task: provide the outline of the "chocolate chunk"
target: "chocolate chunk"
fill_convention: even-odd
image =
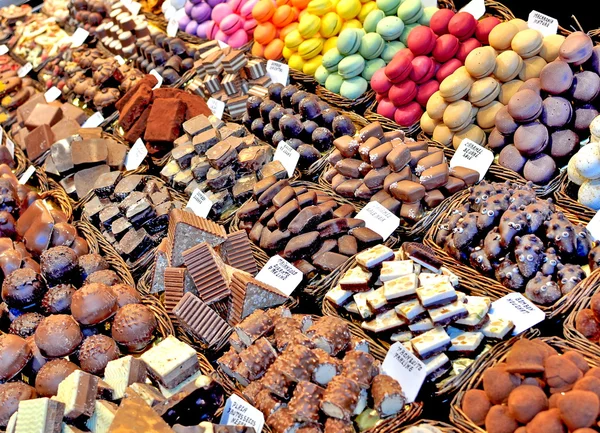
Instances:
[[[366,162],[370,162],[369,153],[383,143],[377,138],[371,137],[361,144],[358,149],[358,152],[361,159]]]
[[[365,182],[361,179],[351,179],[343,182],[335,188],[335,192],[344,197],[355,197],[355,191]]]
[[[429,208],[433,208],[439,205],[444,199],[445,198],[441,191],[437,189],[432,190],[428,191],[427,192],[424,198],[425,203]]]
[[[443,190],[446,195],[452,195],[464,189],[465,187],[465,183],[461,179],[451,176],[449,176],[446,184],[442,186],[442,192]]]
[[[321,254],[335,250],[337,247],[337,241],[334,239],[329,239],[324,241],[319,249],[312,255],[311,259],[314,263],[315,258]]]
[[[183,123],[183,128],[186,133],[192,136],[194,136],[200,133],[213,129],[212,125],[207,117],[203,115],[199,115]]]
[[[302,232],[311,231],[315,229],[320,222],[322,218],[323,213],[321,209],[317,206],[308,206],[300,211],[292,220],[288,225],[288,230],[294,235],[298,234]]]
[[[219,137],[216,130],[210,129],[211,130],[204,131],[193,137],[192,143],[197,154],[202,155],[206,153],[208,149],[218,144],[219,142]]]
[[[192,158],[190,163],[191,167],[192,173],[195,179],[199,181],[203,181],[205,179],[208,172],[211,167],[208,160],[205,156],[194,155]]]
[[[280,208],[282,207],[296,197],[295,189],[290,186],[286,186],[273,197],[272,203],[275,207]]]
[[[279,180],[274,176],[268,176],[270,177],[265,177],[259,181],[254,185],[253,193],[254,197],[258,197],[277,182]]]
[[[64,140],[59,140],[53,143],[50,150],[51,155],[51,159],[56,169],[60,173],[65,173],[74,168],[74,166],[71,155],[71,141],[66,139]]]
[[[347,158],[340,161],[336,163],[335,167],[338,172],[343,175],[351,178],[356,179],[360,177],[360,167],[363,162],[359,160]]]
[[[424,158],[430,154],[425,150],[417,150],[415,151],[411,151],[411,160],[409,164],[411,168],[416,168],[420,160]]]
[[[254,186],[257,182],[256,175],[253,173],[248,175],[241,177],[237,179],[232,189],[232,194],[234,201],[238,204],[242,203],[251,198],[252,196]]]
[[[426,170],[434,166],[441,164],[445,162],[445,158],[444,154],[441,150],[433,153],[429,153],[427,156],[419,160],[417,165],[415,168],[417,175],[421,174]]]
[[[411,180],[412,173],[411,172],[410,167],[406,167],[398,172],[392,173],[385,178],[384,182],[383,187],[385,191],[389,191],[392,184],[405,180]]]
[[[393,145],[390,141],[377,147],[369,152],[369,162],[374,168],[378,168],[383,167],[387,163],[386,158],[389,153],[393,150]]]
[[[355,237],[351,235],[342,235],[337,241],[337,247],[339,253],[350,257],[358,253],[358,246],[357,241]]]
[[[396,144],[392,151],[386,156],[386,160],[392,170],[396,172],[399,171],[403,168],[410,162],[411,158],[411,153],[408,147],[403,143],[401,142]]]
[[[100,212],[105,208],[107,200],[101,201],[98,196],[93,196],[91,200],[84,205],[84,212],[87,217],[96,225],[98,225]]]
[[[283,206],[278,209],[274,214],[273,218],[275,222],[280,229],[285,229],[290,221],[295,217],[300,210],[300,207],[296,199],[288,202]]]
[[[104,198],[109,198],[114,191],[116,185],[121,177],[121,173],[117,171],[103,174],[98,177],[94,185],[94,191],[99,197]]]
[[[265,206],[271,204],[272,200],[276,194],[287,186],[289,186],[289,182],[286,178],[285,180],[281,180],[271,186],[260,195],[257,200],[261,206]]]
[[[142,189],[144,185],[144,177],[140,175],[130,175],[122,178],[115,188],[114,195],[118,200],[122,200],[130,194],[131,192]]]
[[[377,189],[370,190],[364,183],[360,185],[360,186],[355,192],[355,197],[366,200],[370,199],[377,191]]]
[[[237,157],[240,168],[249,172],[256,172],[259,170],[273,158],[273,147],[266,145],[264,146],[255,146],[248,148],[242,149],[239,153]]]
[[[368,138],[375,137],[381,140],[384,136],[383,130],[379,122],[376,121],[366,126],[359,131],[359,136],[364,143]]]
[[[319,245],[318,238],[319,240],[319,231],[313,231],[296,236],[289,241],[286,246],[283,253],[284,258],[292,260],[297,260],[311,255],[318,249]]]
[[[100,223],[107,229],[109,229],[114,221],[119,218],[123,216],[123,215],[116,204],[111,204],[104,207],[101,211],[99,215]]]
[[[418,183],[407,180],[403,180],[390,186],[390,193],[396,198],[401,201],[406,202],[415,202],[422,199],[425,195],[427,189],[422,185]]]
[[[402,204],[402,203],[391,196],[380,202],[380,204],[394,214],[397,215],[399,214]]]
[[[216,170],[212,168],[208,171],[206,180],[207,186],[211,189],[215,191],[219,190],[233,186],[235,179],[235,173],[232,166],[228,166],[220,170]]]
[[[424,186],[426,190],[430,190],[438,188],[444,185],[448,182],[449,176],[449,166],[445,163],[441,163],[443,164],[436,165],[423,171],[420,177],[420,183]],[[416,201],[414,200],[408,200],[411,201]]]
[[[93,167],[78,171],[74,176],[74,182],[77,195],[79,199],[84,198],[89,192],[93,190],[97,180],[100,176],[110,173],[110,168],[106,165],[98,165],[100,166]]]
[[[192,158],[195,154],[194,146],[190,144],[188,145],[183,145],[173,148],[172,153],[171,152],[173,158],[178,164],[181,169],[185,169],[189,168],[191,164]]]
[[[315,276],[317,270],[312,264],[307,261],[303,259],[295,261],[294,260],[293,264],[296,268],[302,272],[305,278],[309,279]]]
[[[288,175],[287,171],[283,165],[280,161],[271,161],[262,167],[260,171],[260,178],[266,178],[272,176],[276,177],[278,180],[287,179]]]
[[[243,221],[248,221],[257,219],[261,213],[261,207],[255,200],[250,200],[240,207],[237,213],[239,219]]]
[[[108,148],[104,139],[87,139],[89,140],[75,141],[71,142],[71,151],[73,164],[76,166],[86,166],[102,164],[106,162],[108,157]]]
[[[326,239],[337,236],[337,235],[346,233],[349,229],[348,218],[337,218],[333,219],[330,219],[319,224],[316,228],[320,235],[320,239]]]
[[[423,215],[423,210],[422,206],[421,201],[412,203],[406,202],[402,204],[400,211],[400,216],[408,221],[415,222],[421,219]]]
[[[385,178],[392,173],[390,166],[386,166],[371,170],[364,178],[364,184],[367,188],[376,190],[382,188],[384,183]]]
[[[340,152],[341,156],[345,158],[349,158],[353,157],[356,153],[359,147],[359,142],[355,138],[348,136],[343,136],[335,139],[333,143],[336,149]]]
[[[141,191],[133,191],[133,192],[129,194],[126,198],[119,203],[117,204],[119,208],[122,212],[125,212],[128,208],[141,200],[145,199],[147,196],[147,194]]]
[[[262,240],[261,236],[261,247],[267,250],[279,251],[285,247],[291,236],[291,234],[288,230],[282,231],[278,229],[272,232],[268,232],[268,231],[264,233],[265,239],[263,244]]]
[[[372,247],[378,244],[383,243],[383,238],[378,234],[372,230],[366,227],[359,227],[351,230],[349,233],[357,239],[358,247],[359,251]]]
[[[52,144],[54,141],[54,135],[49,125],[43,124],[29,133],[24,139],[27,156],[30,160],[34,161],[42,156],[50,149]]]
[[[119,242],[119,249],[124,255],[132,261],[136,260],[149,249],[152,247],[153,243],[152,239],[148,234],[145,229],[142,228],[138,230],[132,229],[127,232]]]
[[[117,240],[121,240],[122,236],[126,234],[132,226],[130,222],[126,218],[122,217],[112,222],[111,227],[112,234],[114,235]]]
[[[60,108],[53,105],[45,104],[37,104],[25,120],[24,124],[29,130],[33,130],[43,125],[50,127],[54,125],[62,119],[63,113]]]
[[[317,201],[317,196],[315,192],[314,191],[310,191],[304,193],[297,196],[298,204],[299,202],[300,207],[304,208],[305,207],[315,205]]]
[[[151,204],[148,199],[143,199],[128,208],[125,213],[126,218],[129,220],[136,229],[140,228],[145,222],[155,216],[155,212]]]
[[[332,252],[324,252],[318,256],[313,259],[313,265],[322,271],[327,272],[332,272],[341,266],[347,261],[349,257],[338,253]]]
[[[333,212],[333,217],[338,218],[349,217],[356,212],[356,211],[355,207],[351,204],[343,204],[343,205],[339,207]]]
[[[474,170],[465,167],[455,166],[450,170],[450,174],[454,177],[461,179],[467,186],[471,186],[478,182],[480,177],[478,172]]]

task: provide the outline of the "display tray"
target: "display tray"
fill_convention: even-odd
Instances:
[[[563,176],[559,188],[554,192],[554,197],[558,205],[567,209],[576,215],[583,222],[588,223],[596,214],[598,212],[578,202],[576,198],[580,187],[569,180],[568,176]]]

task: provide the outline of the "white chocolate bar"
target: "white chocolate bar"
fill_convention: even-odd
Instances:
[[[490,316],[488,322],[482,327],[481,331],[487,338],[502,339],[514,328],[514,324],[512,321],[505,319],[492,317]]]
[[[445,331],[443,327],[437,326],[432,329],[412,339],[411,343],[416,353],[421,359],[425,359],[446,349],[451,343],[451,339]]]
[[[357,266],[346,271],[338,283],[341,289],[353,292],[366,291],[370,288],[368,286],[371,276],[372,276],[371,272],[365,271],[361,267]]]
[[[429,315],[434,324],[439,325],[437,324],[443,325],[453,321],[460,317],[464,317],[468,315],[467,309],[463,303],[458,300],[451,303],[440,307],[429,309],[428,312]]]
[[[393,250],[388,247],[384,245],[377,245],[360,253],[356,255],[355,259],[358,264],[364,268],[368,269],[372,269],[378,266],[383,262],[394,258],[394,254]]]
[[[384,282],[384,295],[387,300],[391,300],[404,297],[413,295],[416,293],[418,285],[418,278],[416,274],[409,274],[396,279]]]
[[[414,264],[412,260],[404,260],[400,261],[390,261],[382,263],[382,267],[380,273],[380,280],[383,282],[392,280],[409,274],[414,273]]]
[[[491,304],[491,301],[489,297],[477,296],[466,296],[465,302],[465,306],[468,312],[467,317],[458,320],[454,323],[465,326],[475,327],[481,324],[485,320]]]
[[[392,309],[383,313],[379,314],[372,320],[368,322],[362,322],[361,326],[362,328],[376,333],[390,330],[398,328],[406,324],[406,321],[404,320],[396,314],[395,310]]]
[[[373,291],[366,297],[368,305],[373,311],[377,311],[384,307],[387,303],[387,300],[384,294],[384,286]]]
[[[455,290],[449,282],[441,282],[435,284],[419,287],[416,291],[417,296],[421,302],[422,305],[427,308],[444,305],[454,301],[458,298]]]
[[[355,302],[360,315],[364,319],[370,318],[372,316],[372,312],[367,303],[367,296],[375,290],[369,290],[371,291],[355,293],[353,297],[354,301]]]
[[[416,322],[412,323],[408,325],[409,330],[414,333],[422,333],[430,330],[434,328],[434,324],[433,323],[429,317],[426,317]]]
[[[342,306],[353,294],[353,292],[342,290],[340,286],[336,285],[333,289],[329,290],[325,296],[325,297],[338,306]]]
[[[426,310],[420,303],[418,299],[414,299],[407,301],[400,304],[395,307],[396,312],[405,319],[409,322],[411,322],[417,318],[420,315],[426,311]]]
[[[451,346],[448,351],[457,352],[474,352],[479,346],[483,342],[484,334],[481,332],[464,332],[459,335],[455,337],[451,340]]]

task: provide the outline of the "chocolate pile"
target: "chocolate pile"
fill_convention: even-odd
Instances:
[[[12,52],[23,59],[27,63],[31,63],[33,68],[37,68],[45,61],[58,55],[64,49],[68,48],[71,40],[69,36],[58,24],[56,18],[43,14],[32,14],[27,19],[25,23],[19,27],[18,38],[12,47]]]
[[[231,348],[217,362],[224,373],[245,387],[243,396],[263,413],[267,424],[276,432],[292,431],[309,424],[317,424],[324,433],[354,432],[353,419],[365,411],[371,411],[368,405],[375,409],[379,418],[384,418],[398,414],[403,408],[405,400],[400,384],[394,379],[381,373],[381,364],[369,352],[367,341],[353,338],[347,325],[343,320],[331,317],[322,317],[315,320],[309,315],[291,314],[289,310],[282,307],[266,311],[257,310],[235,327],[235,332],[230,339]]]
[[[404,223],[411,224],[421,219],[427,210],[436,207],[446,198],[479,181],[479,172],[463,167],[450,168],[442,149],[429,146],[425,141],[414,142],[406,139],[402,131],[384,132],[379,122],[373,122],[360,130],[356,135],[350,133],[334,140],[335,150],[327,157],[330,167],[323,176],[336,193],[344,197],[354,197],[364,200],[376,201],[389,210],[403,219]]]
[[[299,89],[293,85],[284,86],[276,83],[268,86],[268,95],[247,97],[246,112],[241,121],[255,135],[276,147],[281,141],[285,141],[291,147],[300,153],[298,166],[305,169],[322,157],[321,153],[329,150],[333,145],[334,139],[346,135],[354,135],[356,128],[351,119],[347,116],[343,115],[316,96]]]
[[[567,350],[561,354],[542,339],[527,340],[523,339],[515,343],[502,361],[488,367],[483,371],[482,389],[471,389],[465,392],[460,404],[463,412],[470,421],[479,426],[484,426],[488,432],[513,432],[525,429],[530,433],[561,432],[568,431],[594,431],[589,427],[596,426],[600,401],[597,392],[600,381],[600,369],[589,365],[587,361],[579,351]]]
[[[584,224],[572,224],[563,213],[557,210],[550,199],[544,200],[537,198],[532,187],[506,183],[488,183],[483,181],[478,185],[471,188],[467,203],[443,220],[437,233],[435,242],[460,263],[468,262],[482,274],[492,277],[511,290],[523,292],[531,301],[543,305],[550,305],[575,288],[587,275],[580,265],[586,264],[593,245],[591,236]]]
[[[600,341],[600,293],[595,293],[590,300],[589,307],[581,310],[577,313],[575,323],[576,329],[593,343]],[[596,261],[600,252],[599,248],[595,248],[590,256],[595,258]],[[596,269],[597,265],[593,267]]]
[[[378,338],[388,339],[392,342],[402,342],[407,349],[424,362],[428,380],[434,381],[449,371],[452,367],[451,359],[477,356],[485,346],[484,339],[504,339],[514,327],[512,320],[488,316],[492,300],[488,297],[467,295],[455,289],[459,286],[458,277],[444,267],[431,250],[421,244],[405,243],[400,251],[394,251],[381,244],[360,253],[355,257],[357,265],[344,273],[336,286],[325,295],[326,299],[363,320],[360,326],[365,330],[377,334]]]

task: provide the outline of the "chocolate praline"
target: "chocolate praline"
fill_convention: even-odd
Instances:
[[[32,358],[28,364],[28,368],[30,368],[33,373],[38,373],[42,366],[46,364],[48,361],[41,353],[39,349],[35,343],[35,339],[34,334],[26,339],[28,345],[32,353]]]
[[[45,318],[39,325],[34,335],[35,342],[43,356],[53,358],[66,356],[74,352],[81,342],[82,338],[82,334],[79,325],[72,316],[61,314],[59,315],[52,315]]]
[[[524,166],[528,159],[522,155],[514,145],[510,144],[503,148],[499,155],[498,164],[516,172],[521,172]]]
[[[117,297],[117,303],[119,308],[129,304],[142,304],[142,299],[140,295],[135,288],[126,284],[117,284],[111,287],[111,288]]]
[[[574,131],[567,129],[563,130],[558,130],[552,133],[550,137],[550,153],[553,158],[561,158],[569,156],[573,154],[579,145],[580,140],[578,135]]]
[[[120,284],[121,280],[115,271],[108,269],[94,272],[87,277],[84,284],[99,283],[103,284],[109,287],[116,284]]]
[[[73,372],[80,369],[77,365],[64,359],[56,359],[48,362],[41,368],[36,377],[35,384],[36,391],[40,397],[51,397],[57,394],[59,384]]]
[[[39,302],[43,297],[46,291],[46,286],[41,276],[33,270],[28,268],[22,268],[14,271],[8,275],[3,282],[2,287],[2,299],[6,302],[9,307],[21,307],[30,305]]]
[[[40,261],[43,276],[48,280],[50,284],[59,283],[65,283],[72,282],[78,271],[78,258],[76,252],[71,248],[63,246],[56,246],[45,251],[41,254]]]
[[[89,246],[87,242],[84,238],[77,236],[71,245],[71,247],[76,253],[79,257],[81,256],[89,253]]]
[[[22,382],[9,382],[11,383],[0,384],[0,427],[6,427],[10,417],[17,411],[20,400],[21,401],[37,398],[37,394],[34,388]]]
[[[119,357],[119,351],[116,342],[111,338],[105,335],[100,334],[91,336],[85,339],[79,349],[79,362],[82,369],[83,370],[92,374],[101,375],[103,374],[108,362]]]
[[[84,286],[75,293],[72,298],[71,311],[74,318],[80,323],[84,325],[96,325],[108,319],[114,315],[118,308],[117,303],[117,297],[110,287],[101,283],[91,283]]]
[[[523,171],[523,176],[528,180],[540,185],[545,185],[553,178],[556,171],[556,164],[553,158],[546,154],[540,153],[528,161],[525,165]]]
[[[119,309],[114,319],[112,329],[112,338],[119,344],[124,346],[130,351],[139,351],[145,348],[152,340],[154,332],[157,326],[157,321],[151,309],[141,304],[130,304]]]
[[[85,281],[89,276],[95,272],[109,269],[109,266],[106,260],[101,255],[92,253],[93,254],[86,254],[80,257],[78,264],[79,264],[82,281]]]
[[[14,320],[12,322],[9,328],[9,333],[17,335],[23,338],[26,338],[34,334],[38,326],[44,318],[44,316],[38,313],[33,312],[31,313],[26,313],[19,316]]]
[[[60,284],[49,289],[42,300],[41,309],[48,314],[70,314],[70,312],[72,297],[76,290],[71,284]]]
[[[13,334],[4,334],[0,336],[0,380],[8,380],[12,378],[20,372],[24,368],[31,357],[31,351],[27,343],[23,338]]]

